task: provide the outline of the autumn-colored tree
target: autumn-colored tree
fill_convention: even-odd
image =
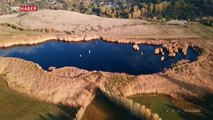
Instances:
[[[144,15],[146,12],[146,8],[141,8],[141,15]]]
[[[155,13],[160,13],[163,9],[161,2],[160,4],[155,4],[155,8],[153,9],[155,9]]]
[[[148,8],[148,5],[146,3],[142,3],[142,7],[144,8]]]
[[[132,18],[135,19],[137,18],[137,12],[133,12],[132,14]]]
[[[138,11],[138,6],[136,5],[133,6],[133,11],[136,12]]]
[[[172,2],[169,2],[165,1],[161,3],[162,5],[162,9],[165,10],[168,8],[171,3]]]
[[[128,18],[131,19],[132,19],[132,14],[130,13],[128,13]]]
[[[127,8],[125,9],[124,10],[125,15],[126,14],[130,13],[131,8]]]
[[[105,14],[106,10],[106,7],[100,7],[100,14]]]

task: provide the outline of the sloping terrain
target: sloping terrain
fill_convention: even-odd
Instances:
[[[20,26],[24,28],[37,29],[47,28],[51,28],[61,32],[65,31],[74,34],[88,35],[92,33],[102,37],[128,38],[143,38],[150,39],[148,38],[155,39],[175,39],[186,38],[190,39],[195,38],[201,38],[202,36],[193,31],[194,30],[184,25],[167,25],[151,23],[143,20],[123,19],[104,18],[92,15],[87,15],[79,13],[69,11],[57,10],[40,10],[40,11],[29,13],[14,14],[8,15],[4,15],[0,16],[0,23],[8,23]],[[192,26],[198,26],[196,25],[189,25]]]

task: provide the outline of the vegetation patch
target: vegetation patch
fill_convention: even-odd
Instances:
[[[0,25],[3,26],[10,27],[16,30],[23,31],[29,31],[42,32],[48,33],[55,32],[60,32],[55,30],[56,29],[50,28],[45,28],[35,29],[25,28],[21,26],[15,24],[5,23],[1,23]]]
[[[212,108],[208,108],[208,107],[199,103],[192,103],[191,101],[185,100],[175,100],[168,96],[152,94],[142,94],[140,95],[130,96],[129,99],[131,99],[135,102],[145,105],[149,108],[154,112],[158,113],[162,118],[164,120],[190,120],[194,119],[199,120],[206,120],[211,118],[212,116],[212,111],[211,113]],[[200,112],[188,112],[191,110],[198,111],[200,110]],[[211,103],[206,103],[209,104]]]
[[[111,92],[112,90],[117,88],[118,89],[126,86],[130,83],[129,82],[135,79],[135,76],[125,75],[112,75],[112,76],[108,78],[108,82],[106,84],[106,89]]]
[[[172,65],[171,68],[174,72],[175,70],[175,73],[180,73],[185,71],[189,69],[190,67],[189,65],[189,61],[187,60],[182,60],[180,61],[176,64]]]

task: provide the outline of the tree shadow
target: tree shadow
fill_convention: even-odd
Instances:
[[[62,112],[61,113],[55,114],[49,113],[49,112],[44,115],[39,114],[41,115],[39,115],[41,119],[42,120],[70,120],[74,119],[77,112],[79,108],[71,107],[62,105],[58,105],[58,106]]]
[[[107,97],[98,89],[97,89],[96,93],[96,97],[94,99],[91,104],[92,107],[93,105],[93,109],[89,107],[87,108],[90,108],[86,110],[85,118],[89,120],[140,120],[137,116],[133,115],[130,111],[121,106],[117,104],[112,101]],[[100,113],[101,114],[96,114],[96,113]],[[99,111],[94,111],[96,110],[98,110]],[[93,111],[91,111],[92,109]],[[89,111],[91,112],[88,112]]]
[[[96,96],[93,101],[92,100],[91,106],[95,106],[95,109],[88,109],[85,111],[86,119],[91,120],[100,120],[100,117],[101,119],[102,120],[140,120],[137,116],[133,115],[130,111],[117,104],[113,102],[104,95],[100,90],[96,90]],[[79,108],[72,107],[59,105],[58,107],[59,107],[62,112],[58,114],[54,114],[50,113],[49,112],[44,115],[39,115],[41,120],[72,120],[74,119]],[[101,118],[103,116],[96,113],[98,112],[94,110],[100,110],[101,114],[103,114],[107,117],[105,118]],[[89,110],[91,112],[86,112]],[[88,108],[90,108],[89,105]]]

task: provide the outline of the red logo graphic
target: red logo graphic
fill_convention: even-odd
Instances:
[[[38,11],[38,6],[20,6],[20,11],[23,12],[29,12]]]

